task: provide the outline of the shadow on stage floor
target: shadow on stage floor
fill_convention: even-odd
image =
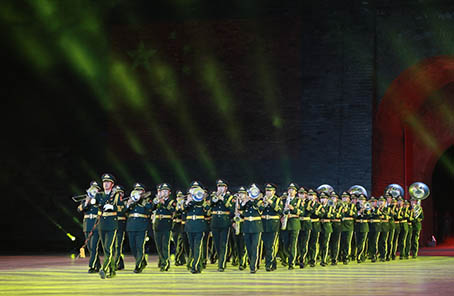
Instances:
[[[114,295],[126,294],[131,295],[145,294],[150,295],[273,295],[452,295],[454,284],[454,256],[454,248],[433,248],[420,250],[422,255],[416,259],[398,260],[382,263],[367,263],[331,266],[288,270],[280,265],[275,272],[267,272],[261,268],[256,274],[250,274],[247,270],[241,271],[236,267],[229,265],[224,273],[218,273],[216,265],[210,265],[200,274],[191,274],[183,267],[172,266],[168,272],[160,272],[156,265],[156,256],[150,256],[148,267],[140,274],[133,274],[133,258],[126,256],[126,270],[116,272],[117,276],[111,279],[101,280],[97,274],[87,274],[87,258],[75,259],[68,255],[0,256],[0,295]]]

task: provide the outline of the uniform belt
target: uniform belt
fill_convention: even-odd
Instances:
[[[321,220],[317,218],[315,219],[311,219],[311,222],[318,222]]]
[[[211,215],[210,217],[205,217],[204,219],[208,221],[212,219]]]
[[[294,214],[290,214],[289,213],[288,218],[299,218],[299,215]]]
[[[361,223],[365,223],[369,222],[369,220],[361,219],[357,220],[356,221],[356,222]]]
[[[309,221],[312,219],[309,217],[300,217],[300,220],[305,221]]]
[[[186,217],[186,219],[191,220],[196,220],[200,219],[201,220],[205,219],[205,216],[189,215]]]
[[[261,218],[267,220],[271,220],[280,219],[280,216],[276,215],[273,216],[269,215],[265,215],[261,216]]]
[[[118,219],[119,221],[124,220],[126,220],[126,217],[121,216],[121,218],[119,215]]]
[[[127,216],[129,217],[133,217],[140,218],[138,217],[143,218],[149,218],[149,215],[138,213],[132,213]]]
[[[395,224],[399,224],[401,222],[397,221],[394,221]]]
[[[399,222],[401,223],[407,223],[407,220],[403,220],[401,221]]]
[[[390,222],[389,221],[388,219],[384,219],[386,220],[381,220],[381,222],[386,223]]]
[[[93,219],[97,218],[97,215],[95,214],[86,214],[85,216],[84,214],[84,219]]]
[[[329,219],[321,219],[320,221],[323,223],[331,222],[331,220]]]
[[[370,220],[371,223],[377,223],[381,222],[381,220]]]
[[[176,223],[181,223],[184,221],[181,219],[174,219],[173,221]]]
[[[103,212],[102,215],[103,217],[116,216],[117,216],[117,212]]]
[[[354,220],[354,218],[352,217],[343,217],[342,219],[343,221]]]
[[[253,221],[257,221],[261,220],[261,217],[244,217],[244,220],[247,221],[251,222]]]
[[[159,219],[171,219],[172,217],[172,215],[164,215],[158,214],[160,215],[156,215],[156,218]]]
[[[212,214],[221,215],[228,215],[231,213],[228,211],[212,211]]]
[[[331,222],[341,222],[341,219],[332,219]]]

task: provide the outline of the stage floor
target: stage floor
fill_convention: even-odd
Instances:
[[[160,272],[156,266],[156,256],[149,257],[149,265],[140,275],[132,272],[134,265],[131,257],[126,255],[126,270],[118,271],[116,278],[101,280],[98,274],[87,274],[87,259],[73,259],[69,256],[0,256],[0,295],[175,295],[336,295],[454,295],[454,257],[446,256],[421,256],[416,259],[400,260],[383,263],[368,263],[343,265],[297,269],[290,271],[278,265],[278,271],[270,272],[261,269],[255,274],[250,274],[248,270],[240,271],[235,267],[229,265],[224,273],[216,272],[216,266],[211,265],[201,274],[190,274],[185,267],[173,267],[167,272]]]

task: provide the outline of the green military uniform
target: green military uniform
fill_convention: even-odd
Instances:
[[[342,207],[341,203],[337,202],[337,198],[338,198],[337,194],[334,192],[332,193],[331,194],[331,198],[336,199],[335,204],[334,214],[332,219],[331,220],[333,231],[331,235],[330,244],[330,248],[331,264],[333,265],[337,265],[339,254],[340,240],[342,229],[342,225],[341,221],[342,215]]]
[[[87,246],[90,254],[89,263],[89,273],[99,272],[100,267],[99,248],[100,243],[98,229],[96,223],[98,216],[98,208],[95,204],[91,203],[91,201],[95,202],[94,196],[87,196],[87,198],[81,202],[77,209],[79,212],[83,212],[84,216],[83,221],[83,230],[85,237]],[[98,191],[101,189],[96,181],[92,181],[90,184],[90,188],[95,187]],[[87,194],[91,195],[90,190],[87,190]]]
[[[386,200],[382,197],[381,196],[378,203],[382,203],[380,212],[381,212],[380,218],[381,222],[381,231],[378,243],[378,249],[379,257],[381,262],[385,262],[386,261],[387,249],[387,243],[389,235],[389,234],[391,230],[389,222],[390,214],[389,216],[390,210],[390,208],[386,206]]]
[[[400,259],[403,259],[405,254],[406,242],[407,237],[408,233],[408,221],[410,213],[408,206],[409,205],[405,205],[405,206],[400,208],[397,216],[399,220],[400,230],[398,245],[398,250],[400,257]]]
[[[116,179],[110,174],[104,174],[102,177],[103,184],[108,183],[112,183],[111,191],[106,192],[106,191],[96,194],[95,198],[99,210],[98,214],[99,216],[99,227],[98,229],[104,253],[104,261],[99,273],[102,279],[115,276],[115,262],[113,257],[115,253],[115,243],[118,226],[117,207],[117,203],[119,198],[119,194],[115,194],[112,190]]]
[[[262,202],[257,199],[252,199],[251,189],[257,186],[253,184],[249,190],[250,199],[242,202],[241,207],[243,211],[243,217],[244,221],[242,227],[242,231],[247,251],[251,274],[256,272],[259,260],[259,248],[261,240],[261,236],[263,231],[263,227],[260,209]]]
[[[217,180],[217,188],[225,187],[225,191],[221,195],[213,194],[211,200],[211,213],[212,217],[211,222],[211,230],[213,237],[213,242],[217,252],[218,256],[218,271],[222,271],[226,268],[227,254],[230,231],[230,224],[231,226],[230,216],[234,209],[234,206],[232,202],[233,196],[227,191],[227,184],[221,180]]]
[[[359,199],[360,201],[359,205],[357,208],[357,215],[355,221],[355,231],[356,235],[355,235],[357,251],[356,255],[356,259],[358,263],[364,262],[366,257],[365,255],[366,245],[366,241],[369,231],[369,220],[371,216],[371,212],[370,208],[367,208],[365,204],[366,197],[362,194]]]
[[[404,257],[405,259],[409,259],[411,244],[413,232],[413,225],[414,215],[414,211],[412,208],[408,208],[408,223],[407,221],[408,227],[408,231],[406,239],[404,253]],[[410,202],[409,201],[405,201],[406,205],[408,204],[409,206]]]
[[[373,206],[371,212],[371,214],[369,222],[369,238],[368,236],[369,244],[368,248],[369,246],[368,252],[372,262],[376,262],[378,251],[378,240],[380,235],[381,229],[381,222],[380,217],[382,213],[381,214],[381,209],[377,206]],[[372,203],[376,202],[376,200],[373,196],[370,201]]]
[[[399,196],[397,199],[396,204],[393,205],[394,210],[393,217],[395,227],[394,230],[394,234],[392,246],[391,259],[395,260],[398,247],[401,228],[400,225],[400,220],[402,220],[402,217],[398,216],[401,214],[401,205],[398,204],[399,201],[403,201],[402,197]]]
[[[185,231],[188,237],[189,247],[190,249],[188,265],[192,273],[201,273],[202,269],[203,243],[205,234],[209,228],[205,218],[208,214],[210,206],[206,203],[195,194],[193,195],[191,192],[196,192],[193,190],[202,190],[198,182],[192,182],[191,189],[190,189],[191,198],[187,200],[185,205],[186,217]]]
[[[420,233],[422,228],[422,220],[424,219],[424,215],[422,207],[418,204],[417,204],[414,209],[414,216],[412,228],[413,232],[411,242],[411,253],[413,258],[416,258],[418,254]]]
[[[297,255],[297,246],[298,238],[301,227],[301,223],[299,218],[302,211],[301,205],[302,203],[301,199],[300,199],[295,196],[292,198],[289,194],[286,200],[286,204],[283,211],[284,218],[282,219],[287,219],[287,225],[285,230],[281,232],[284,251],[287,255],[288,259],[288,268],[293,269],[296,261]],[[296,193],[298,189],[297,184],[292,183],[288,186],[288,190],[293,189]],[[292,206],[292,209],[288,208]]]
[[[311,216],[313,212],[314,201],[309,200],[306,196],[308,192],[303,187],[299,189],[299,194],[301,194],[305,197],[302,201],[301,209],[302,211],[300,217],[301,228],[300,233],[298,240],[298,251],[299,257],[298,259],[300,268],[304,268],[306,263],[306,257],[308,252],[309,242],[310,237],[312,228]]]
[[[124,240],[126,231],[126,212],[125,203],[123,202],[124,190],[122,186],[117,185],[114,189],[116,193],[120,194],[120,198],[119,198],[117,206],[118,210],[117,212],[118,216],[118,227],[115,246],[115,253],[114,257],[115,262],[116,270],[124,270],[124,265],[123,244]]]
[[[184,226],[186,222],[186,217],[184,209],[184,203],[185,201],[183,193],[180,190],[177,194],[176,208],[173,220],[172,233],[172,237],[175,244],[175,265],[177,266],[186,265],[186,259],[189,255],[189,249],[188,240],[185,232],[184,231]]]
[[[341,225],[342,225],[340,257],[344,264],[348,264],[351,254],[351,242],[353,234],[354,228],[354,219],[356,216],[357,211],[356,206],[348,201],[345,201],[342,206],[342,216],[343,214]],[[351,196],[345,192],[340,196],[344,199],[348,198]]]
[[[320,235],[320,249],[321,261],[320,266],[327,266],[327,261],[329,246],[330,238],[333,231],[331,220],[335,214],[335,209],[334,205],[328,205],[326,202],[322,201],[322,207],[320,211],[321,234]],[[328,195],[324,193],[321,193],[321,199],[328,199]]]
[[[145,190],[144,186],[139,183],[136,183],[129,199],[125,206],[127,214],[126,230],[132,255],[135,259],[135,266],[134,273],[141,273],[147,264],[145,257],[145,246],[148,229],[150,221],[150,216],[152,205],[148,200],[140,197]]]
[[[158,186],[158,194],[166,190],[169,193],[161,196],[158,196],[153,199],[153,210],[155,210],[155,219],[153,225],[153,231],[158,254],[159,258],[159,262],[160,271],[167,271],[170,266],[170,246],[171,232],[173,220],[173,215],[175,211],[176,201],[170,197],[170,188],[168,184],[164,183]]]
[[[265,263],[266,271],[271,271],[275,268],[276,264],[276,256],[278,248],[278,238],[280,226],[280,218],[282,214],[283,205],[281,200],[278,196],[274,195],[276,188],[273,184],[267,184],[265,191],[271,191],[272,197],[264,199],[264,202],[262,212],[262,217],[263,231],[262,238],[264,246],[265,252]]]
[[[233,241],[232,246],[232,254],[234,258],[232,264],[234,266],[238,265],[240,270],[244,270],[246,267],[247,259],[247,255],[244,237],[242,232],[242,228],[244,223],[244,219],[242,218],[243,212],[240,205],[240,198],[237,196],[235,199],[235,209],[238,210],[233,210],[231,214],[232,223],[231,229]],[[240,187],[238,194],[246,193],[246,189],[244,187]],[[237,225],[234,228],[233,225]]]
[[[385,261],[390,261],[393,253],[394,245],[393,245],[396,227],[396,226],[394,218],[396,214],[396,200],[393,198],[389,197],[390,201],[387,207],[387,213],[389,221],[389,232],[387,242],[387,251]]]
[[[322,212],[323,206],[316,200],[317,194],[311,190],[309,190],[309,196],[313,196],[315,198],[313,206],[314,211],[311,214],[311,218],[312,228],[310,237],[309,241],[308,258],[309,263],[311,267],[315,267],[319,249],[319,239],[322,228],[321,229],[320,218],[322,216]]]

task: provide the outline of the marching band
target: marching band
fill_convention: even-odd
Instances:
[[[384,262],[396,259],[397,254],[402,259],[417,258],[421,225],[424,216],[421,201],[429,196],[430,190],[424,183],[416,182],[409,187],[410,201],[403,199],[404,189],[398,184],[389,185],[382,196],[369,198],[366,189],[357,184],[338,196],[330,185],[324,184],[315,189],[307,189],[292,182],[281,196],[277,195],[277,188],[273,183],[266,184],[264,194],[255,183],[247,188],[241,187],[234,195],[228,189],[227,183],[221,179],[216,182],[216,190],[210,194],[197,180],[192,183],[186,195],[179,191],[173,198],[171,186],[165,183],[158,185],[155,197],[140,183],[135,184],[129,197],[125,197],[125,190],[117,184],[113,174],[102,174],[102,187],[92,180],[86,194],[72,197],[79,205],[77,210],[84,214],[83,230],[86,240],[81,250],[81,256],[85,256],[85,248],[90,253],[88,273],[99,272],[101,279],[114,277],[117,270],[124,269],[122,248],[126,233],[135,263],[134,273],[140,273],[147,265],[145,249],[149,229],[151,225],[158,256],[158,266],[161,272],[169,271],[171,263],[171,247],[173,242],[176,266],[185,265],[191,273],[201,273],[209,260],[213,263],[217,262],[217,270],[222,273],[227,267],[227,262],[243,271],[249,265],[250,273],[257,273],[263,258],[266,272],[276,270],[278,256],[281,264],[291,270],[297,267],[337,265],[338,261],[348,265],[351,260],[361,264],[367,260]],[[99,253],[100,244],[104,252],[104,261],[100,262]]]

